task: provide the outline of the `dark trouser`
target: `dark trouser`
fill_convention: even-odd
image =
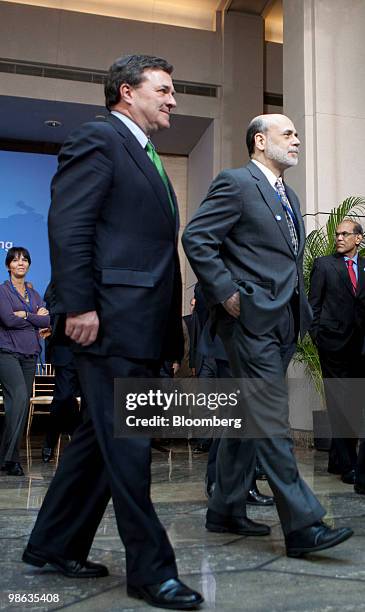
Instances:
[[[142,438],[130,439],[114,438],[113,393],[114,378],[143,377],[159,376],[155,363],[116,357],[99,357],[83,354],[75,357],[89,418],[78,427],[64,453],[41,508],[29,542],[42,550],[70,559],[85,560],[88,554],[96,531],[111,495],[113,501],[119,534],[126,548],[127,576],[128,583],[134,585],[152,584],[177,576],[174,554],[166,534],[155,512],[150,496],[150,467],[151,459],[150,440]]]
[[[343,349],[336,351],[325,351],[319,347],[319,355],[323,378],[327,409],[332,431],[332,441],[330,455],[331,459],[342,473],[355,469],[364,471],[364,467],[358,468],[357,444],[359,435],[363,428],[361,421],[363,410],[364,395],[362,387],[365,374],[365,358],[361,355],[362,345],[362,338],[360,343],[356,338]]]
[[[239,320],[223,315],[218,324],[218,332],[225,346],[234,378],[242,379],[243,393],[245,393],[245,379],[250,379],[252,385],[257,385],[258,390],[249,396],[249,401],[244,401],[244,418],[247,424],[248,437],[234,439],[222,438],[218,449],[216,486],[212,498],[208,501],[209,508],[221,514],[242,516],[245,511],[243,501],[246,497],[252,482],[257,452],[274,495],[280,520],[284,534],[306,527],[321,519],[325,515],[325,511],[311,490],[299,475],[293,449],[288,417],[288,396],[285,374],[286,368],[295,350],[296,333],[292,308],[288,304],[278,324],[272,331],[256,336],[247,331]]]
[[[359,445],[357,464],[356,469],[356,477],[357,483],[361,485],[363,487],[365,487],[365,439],[362,439]]]
[[[77,399],[76,399],[81,393],[78,375],[74,361],[64,366],[55,366],[55,383],[53,399],[50,408],[49,424],[44,445],[49,448],[54,448],[57,442],[59,435],[63,432],[67,433],[71,435],[81,422],[81,417]]]
[[[3,391],[5,415],[5,422],[0,450],[0,465],[7,461],[20,462],[19,450],[29,410],[29,400],[32,394],[33,382],[35,373],[36,361],[36,356],[27,356],[16,353],[9,353],[0,351],[0,380]]]

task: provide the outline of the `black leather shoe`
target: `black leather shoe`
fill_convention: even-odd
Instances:
[[[251,520],[246,517],[225,516],[208,509],[206,517],[206,529],[209,531],[219,533],[231,533],[249,536],[265,536],[270,534],[271,530],[269,526],[264,524],[258,523]]]
[[[68,560],[50,553],[41,551],[29,544],[28,544],[23,553],[22,559],[24,562],[37,567],[42,567],[47,564],[49,564],[65,576],[73,578],[93,578],[104,577],[109,574],[107,567],[101,564],[95,563],[88,561]]]
[[[356,473],[355,469],[352,469],[348,471],[343,473],[341,477],[341,481],[346,484],[354,485],[356,482]]]
[[[365,485],[360,485],[362,484],[355,483],[354,487],[354,491],[358,494],[365,495]]]
[[[8,462],[6,466],[6,471],[7,475],[14,476],[24,476],[24,472],[20,463],[18,462]]]
[[[131,597],[144,600],[151,605],[165,609],[182,610],[188,610],[196,608],[205,600],[201,595],[184,584],[177,578],[172,578],[157,584],[144,586],[137,586],[127,585],[127,594]]]
[[[254,485],[249,491],[246,499],[246,503],[250,505],[261,506],[266,507],[274,505],[274,497],[262,494],[261,494],[256,485]]]
[[[300,557],[306,554],[327,549],[337,545],[350,538],[353,534],[353,530],[349,528],[344,528],[332,529],[320,520],[311,526],[292,532],[286,536],[286,553],[288,557]]]
[[[54,452],[53,448],[47,447],[43,447],[42,450],[42,460],[44,463],[48,463],[54,456]]]

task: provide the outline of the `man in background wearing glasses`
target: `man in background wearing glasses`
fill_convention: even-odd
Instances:
[[[315,259],[312,272],[309,299],[314,316],[310,334],[318,349],[324,384],[327,408],[332,430],[332,442],[328,472],[340,474],[342,482],[355,486],[355,491],[360,494],[365,494],[365,441],[361,442],[357,453],[358,438],[361,434],[362,425],[361,420],[363,397],[362,389],[365,372],[365,357],[363,353],[365,326],[365,258],[359,256],[358,249],[363,239],[363,230],[360,224],[350,219],[345,219],[336,229],[335,236],[336,254]]]

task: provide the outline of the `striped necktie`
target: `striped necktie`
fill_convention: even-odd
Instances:
[[[165,186],[169,200],[170,205],[173,215],[175,215],[175,209],[171,194],[168,180],[167,175],[164,168],[161,160],[155,149],[155,148],[151,141],[147,141],[146,150],[147,154],[156,168]]]
[[[280,198],[281,203],[284,210],[292,244],[295,254],[297,254],[299,246],[298,236],[296,228],[296,222],[295,215],[286,194],[285,188],[281,178],[279,177],[275,184],[275,188]]]
[[[353,265],[354,267],[354,262],[351,258],[346,261],[347,268],[350,279],[352,285],[353,293],[356,294],[357,286],[357,279],[355,271]]]

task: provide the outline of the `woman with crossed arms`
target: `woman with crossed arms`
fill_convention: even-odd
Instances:
[[[31,263],[31,258],[28,250],[23,247],[13,247],[8,250],[5,262],[10,278],[0,286],[0,380],[4,400],[5,422],[0,449],[0,466],[1,470],[12,476],[23,476],[24,472],[20,463],[19,449],[29,409],[29,401],[32,391],[37,359],[41,349],[39,337],[39,330],[46,328],[50,325],[49,314],[40,296],[33,288],[31,284],[24,281]]]

